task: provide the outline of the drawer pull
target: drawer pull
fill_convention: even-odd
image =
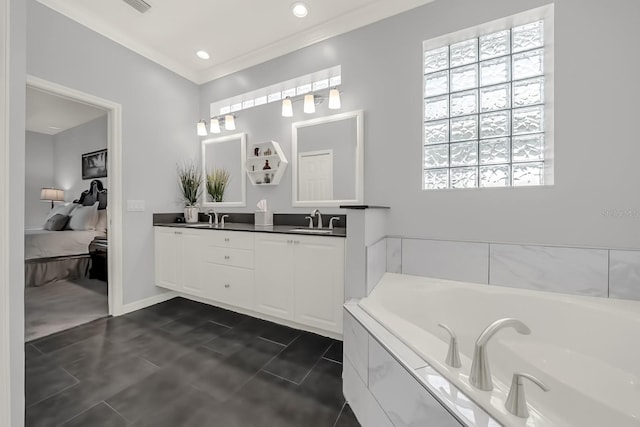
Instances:
[[[182,232],[177,231],[175,232],[174,233],[174,234],[179,235],[183,234],[182,233]]]
[[[231,259],[230,258],[230,257],[231,256],[225,255],[224,259],[227,260]]]
[[[230,284],[225,284],[224,287],[226,288],[230,288]]]
[[[225,238],[224,240],[225,242],[229,242],[231,240],[229,238]]]

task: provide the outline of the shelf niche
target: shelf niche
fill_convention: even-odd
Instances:
[[[245,163],[245,168],[250,181],[254,186],[273,186],[279,184],[286,169],[288,162],[279,144],[273,140],[260,143],[252,144],[247,155],[247,159]],[[267,161],[271,169],[263,170]]]

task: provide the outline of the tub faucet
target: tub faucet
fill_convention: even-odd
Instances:
[[[531,330],[521,321],[513,318],[504,318],[495,321],[486,328],[480,335],[475,343],[475,347],[469,380],[472,385],[481,390],[488,391],[493,390],[493,383],[487,353],[486,346],[491,337],[500,330],[509,327],[514,328],[518,333],[526,335],[530,334]]]
[[[317,224],[317,228],[319,229],[323,229],[322,216],[319,210],[320,209],[314,209],[311,213],[310,215],[313,217],[313,216],[317,216],[318,219]]]
[[[212,224],[217,226],[218,224],[218,213],[211,209],[207,212],[207,214],[209,217],[209,224],[212,225]]]
[[[447,353],[445,363],[450,366],[454,368],[459,368],[462,366],[459,354],[458,346],[457,337],[453,330],[446,325],[439,322],[438,326],[442,328],[448,332],[450,336],[449,348]]]
[[[531,381],[538,386],[546,393],[550,390],[548,386],[538,379],[531,375],[526,373],[514,373],[510,390],[505,404],[505,408],[514,415],[521,418],[527,418],[529,415],[526,398],[523,379],[525,378]]]

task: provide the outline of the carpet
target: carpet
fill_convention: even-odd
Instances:
[[[42,287],[30,287],[25,289],[25,338],[26,342],[77,326],[108,315],[108,286],[106,282],[98,280],[85,278],[79,279],[62,280]]]

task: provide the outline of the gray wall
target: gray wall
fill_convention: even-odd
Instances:
[[[81,154],[107,148],[108,142],[108,118],[106,115],[55,135],[54,140],[54,179],[56,188],[65,189],[65,201],[72,201],[79,198],[82,191],[89,189],[91,180],[82,180]],[[106,189],[110,187],[108,178],[100,178]]]
[[[55,186],[54,181],[54,136],[28,131],[27,130],[25,144],[25,228],[38,228],[43,226],[47,214],[50,208],[50,203],[41,201],[40,198],[40,192],[41,188]]]
[[[9,124],[8,135],[9,139],[8,156],[9,171],[7,175],[9,180],[8,209],[9,221],[12,227],[9,232],[9,251],[7,263],[9,267],[9,282],[0,284],[0,286],[9,286],[9,301],[8,305],[10,342],[9,343],[11,394],[11,427],[20,427],[24,425],[24,397],[25,393],[24,378],[24,219],[25,159],[25,96],[26,42],[25,38],[26,18],[25,4],[23,0],[10,0],[10,25],[8,85],[7,89],[9,97]],[[2,200],[3,205],[8,201]]]
[[[342,112],[362,108],[365,112],[365,203],[391,206],[387,232],[392,235],[457,240],[599,246],[610,248],[640,248],[640,200],[638,196],[640,145],[631,126],[639,114],[640,85],[635,84],[638,64],[635,45],[640,36],[637,18],[640,14],[640,2],[617,0],[606,2],[571,0],[556,0],[555,8],[555,186],[538,188],[464,190],[428,192],[421,191],[422,41],[546,4],[546,0],[448,0],[441,0],[203,85],[200,94],[201,117],[209,117],[209,103],[341,63],[343,81]],[[296,104],[296,117],[285,119],[279,115],[278,106],[259,107],[238,113],[238,130],[248,132],[249,139],[276,139],[290,156],[290,123],[302,119],[301,105]],[[248,189],[248,210],[259,198],[268,198],[275,211],[291,211],[291,177],[289,169],[278,187]],[[378,173],[381,166],[393,173]],[[329,113],[321,108],[316,117]]]
[[[154,286],[152,212],[173,212],[181,209],[178,199],[176,175],[176,163],[184,159],[193,159],[198,157],[199,143],[194,130],[198,115],[198,86],[175,74],[32,0],[28,0],[27,53],[27,70],[29,74],[122,104],[123,117],[123,199],[146,200],[146,212],[123,212],[124,303],[129,303],[163,292]]]

